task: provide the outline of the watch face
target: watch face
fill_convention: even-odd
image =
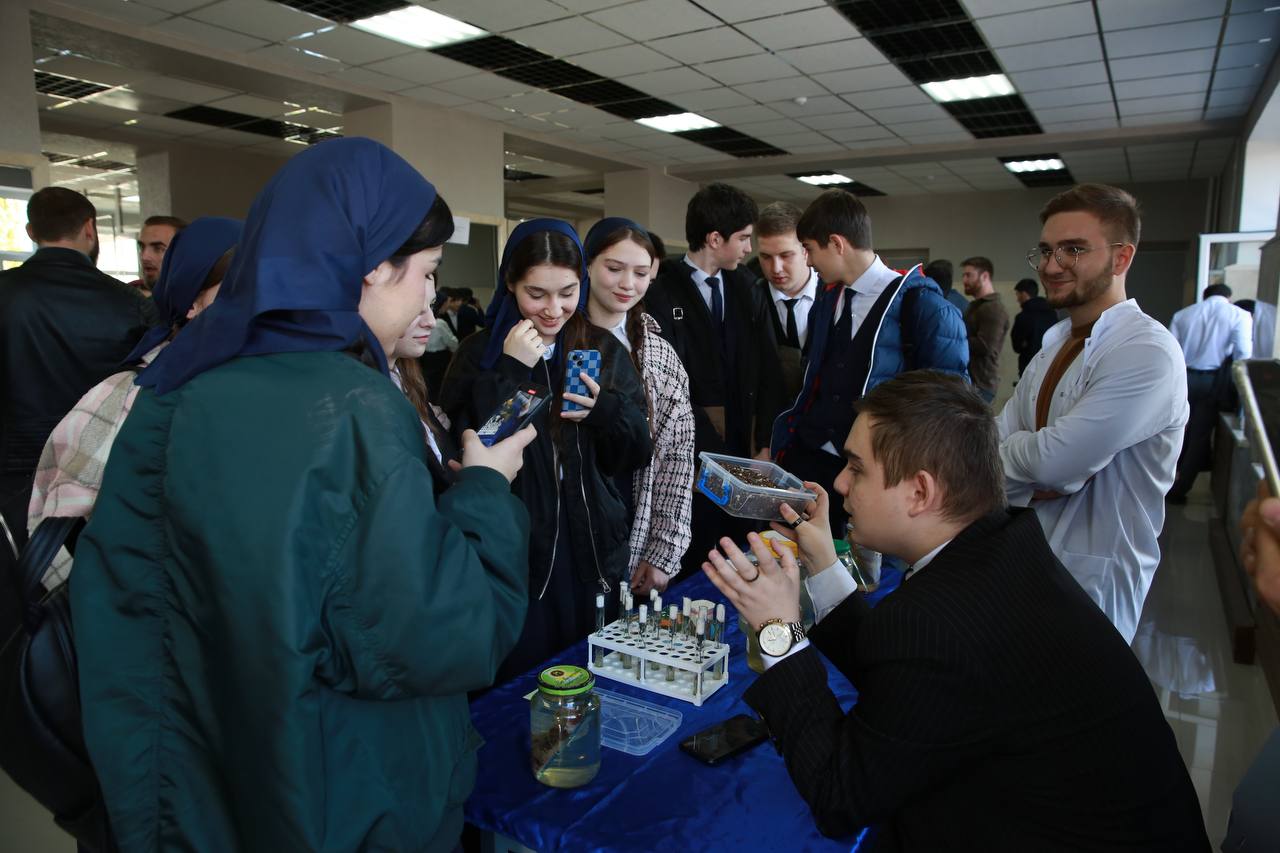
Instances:
[[[786,653],[792,646],[792,637],[790,628],[784,623],[773,622],[763,627],[759,633],[759,640],[762,651],[772,656],[780,656]]]

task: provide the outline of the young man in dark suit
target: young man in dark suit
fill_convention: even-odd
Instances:
[[[1120,634],[1050,551],[1034,511],[1006,508],[998,434],[989,409],[963,380],[930,370],[901,375],[867,394],[842,449],[847,463],[835,484],[863,545],[899,557],[912,566],[900,589],[870,610],[835,556],[826,511],[827,494],[818,486],[806,520],[784,507],[788,524],[774,527],[798,542],[818,623],[807,636],[799,622],[799,574],[789,554],[780,568],[758,536],[751,537],[759,572],[728,539],[703,568],[758,633],[767,669],[743,697],[765,721],[822,833],[842,837],[874,823],[883,849],[911,851],[1208,851],[1208,844],[1194,788],[1147,677]],[[846,715],[827,686],[827,671],[814,650],[820,650],[858,689],[858,701]]]
[[[675,350],[689,376],[691,402],[695,418],[695,453],[706,451],[750,458],[768,447],[772,421],[783,406],[783,381],[772,328],[765,313],[756,310],[752,292],[754,277],[740,266],[752,250],[751,238],[758,211],[753,199],[733,187],[715,182],[698,191],[689,202],[686,217],[687,254],[681,258],[664,260],[644,302]],[[736,530],[733,520],[700,494],[695,496],[693,512],[693,543],[686,557],[685,570],[695,570],[718,536]]]

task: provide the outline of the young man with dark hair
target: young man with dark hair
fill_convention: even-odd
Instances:
[[[992,403],[998,390],[1000,377],[999,362],[1005,339],[1010,327],[1009,317],[994,289],[992,278],[994,271],[992,262],[984,257],[976,256],[966,259],[962,264],[962,278],[966,296],[972,299],[964,315],[967,330],[970,356],[969,370],[974,386],[988,403]]]
[[[925,265],[923,269],[924,275],[934,281],[942,291],[946,298],[963,316],[969,305],[968,300],[953,287],[953,279],[954,269],[952,263],[945,259],[937,259]]]
[[[1020,311],[1014,319],[1011,330],[1011,344],[1018,357],[1018,372],[1020,378],[1031,360],[1040,350],[1045,332],[1058,322],[1057,314],[1044,298],[1038,295],[1038,285],[1034,279],[1024,277],[1015,286],[1015,296],[1020,306]]]
[[[137,239],[141,276],[133,285],[149,296],[159,277],[164,255],[173,239],[188,223],[184,220],[174,216],[154,215],[146,219]]]
[[[753,276],[739,266],[751,252],[751,235],[758,213],[755,202],[743,192],[729,185],[714,183],[699,190],[689,201],[686,216],[687,254],[661,262],[656,279],[646,295],[646,305],[688,372],[690,397],[695,418],[695,450],[750,458],[768,447],[771,422],[783,405],[783,382],[772,326],[752,297]],[[693,541],[686,558],[686,571],[696,567],[715,537],[726,531],[729,518],[704,496],[695,495],[693,513]]]
[[[762,210],[754,228],[762,276],[755,286],[758,309],[770,320],[777,343],[784,382],[783,398],[788,404],[795,399],[801,388],[809,333],[809,316],[820,284],[818,274],[810,267],[806,253],[796,234],[796,226],[802,214],[799,208],[787,202],[774,202]]]
[[[856,404],[866,393],[902,372],[918,369],[938,369],[965,377],[969,359],[967,335],[962,318],[944,298],[939,288],[916,267],[904,275],[887,267],[872,249],[871,220],[861,201],[845,190],[828,190],[811,203],[797,224],[797,234],[823,283],[809,317],[808,362],[800,395],[775,422],[771,448],[773,458],[791,473],[830,488],[843,465],[839,447],[853,422]],[[830,506],[832,528],[840,533],[847,518],[841,506]]]
[[[63,187],[49,187],[36,192],[29,201],[27,233],[39,248],[23,265],[0,273],[0,509],[14,534],[25,541],[27,508],[34,472],[45,441],[55,426],[91,387],[115,372],[156,317],[154,304],[126,285],[97,270],[93,262],[98,250],[95,207],[85,196]]]
[[[1158,539],[1165,517],[1164,495],[1171,485],[1188,414],[1185,362],[1175,337],[1126,297],[1125,280],[1135,255],[1141,229],[1137,201],[1123,189],[1088,183],[1056,195],[1042,210],[1040,244],[1028,253],[1028,262],[1038,273],[1050,306],[1069,315],[1045,334],[1041,353],[1033,360],[998,418],[1008,497],[1013,505],[1034,507],[1055,554],[1128,641],[1132,641],[1160,555]]]
[[[1210,468],[1212,436],[1219,411],[1232,408],[1231,392],[1234,388],[1230,372],[1234,360],[1251,358],[1253,350],[1253,318],[1246,310],[1231,303],[1232,292],[1226,284],[1214,284],[1203,290],[1202,301],[1177,311],[1170,322],[1170,330],[1183,351],[1186,363],[1188,398],[1190,413],[1177,466],[1177,477],[1167,496],[1168,503],[1182,504],[1200,472]]]
[[[743,699],[761,715],[820,831],[835,838],[875,825],[875,850],[1128,851],[1201,853],[1209,849],[1196,793],[1150,682],[1126,643],[1054,556],[1033,511],[1006,509],[997,430],[986,405],[960,378],[923,370],[894,378],[866,394],[842,450],[847,461],[834,486],[853,518],[858,543],[900,557],[914,567],[895,593],[870,609],[834,553],[822,487],[806,484],[820,496],[803,519],[787,506],[775,530],[797,542],[809,575],[805,582],[818,620],[807,636],[800,622],[799,570],[788,552],[779,566],[760,537],[750,538],[758,569],[726,538],[702,568],[758,635],[766,668]],[[857,703],[845,714],[827,684],[827,669],[815,651],[820,651],[858,690]]]

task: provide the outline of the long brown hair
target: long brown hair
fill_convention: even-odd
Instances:
[[[594,253],[586,258],[588,266],[603,252],[620,243],[629,240],[645,250],[652,261],[659,258],[653,241],[648,233],[629,226],[623,225],[608,234],[593,247]],[[645,307],[644,301],[640,300],[628,310],[625,331],[631,350],[630,355],[637,374],[643,377],[643,348],[646,335],[644,320]]]
[[[404,394],[418,413],[421,421],[435,435],[437,419],[431,409],[424,376],[418,360],[413,358],[401,358],[396,360],[395,365],[399,373]],[[438,445],[441,437],[436,435]],[[426,438],[424,433],[424,443]]]

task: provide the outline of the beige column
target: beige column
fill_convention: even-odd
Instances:
[[[42,155],[37,104],[32,94],[33,64],[29,7],[26,0],[4,0],[0,5],[0,78],[8,82],[0,91],[0,169],[4,169],[2,183],[6,185],[20,185],[25,182],[29,188],[41,188],[49,183],[48,163]]]
[[[684,226],[688,201],[698,189],[697,184],[671,177],[656,168],[607,173],[605,177],[605,216],[619,216],[633,219],[661,237],[667,245],[669,254],[687,247]]]

